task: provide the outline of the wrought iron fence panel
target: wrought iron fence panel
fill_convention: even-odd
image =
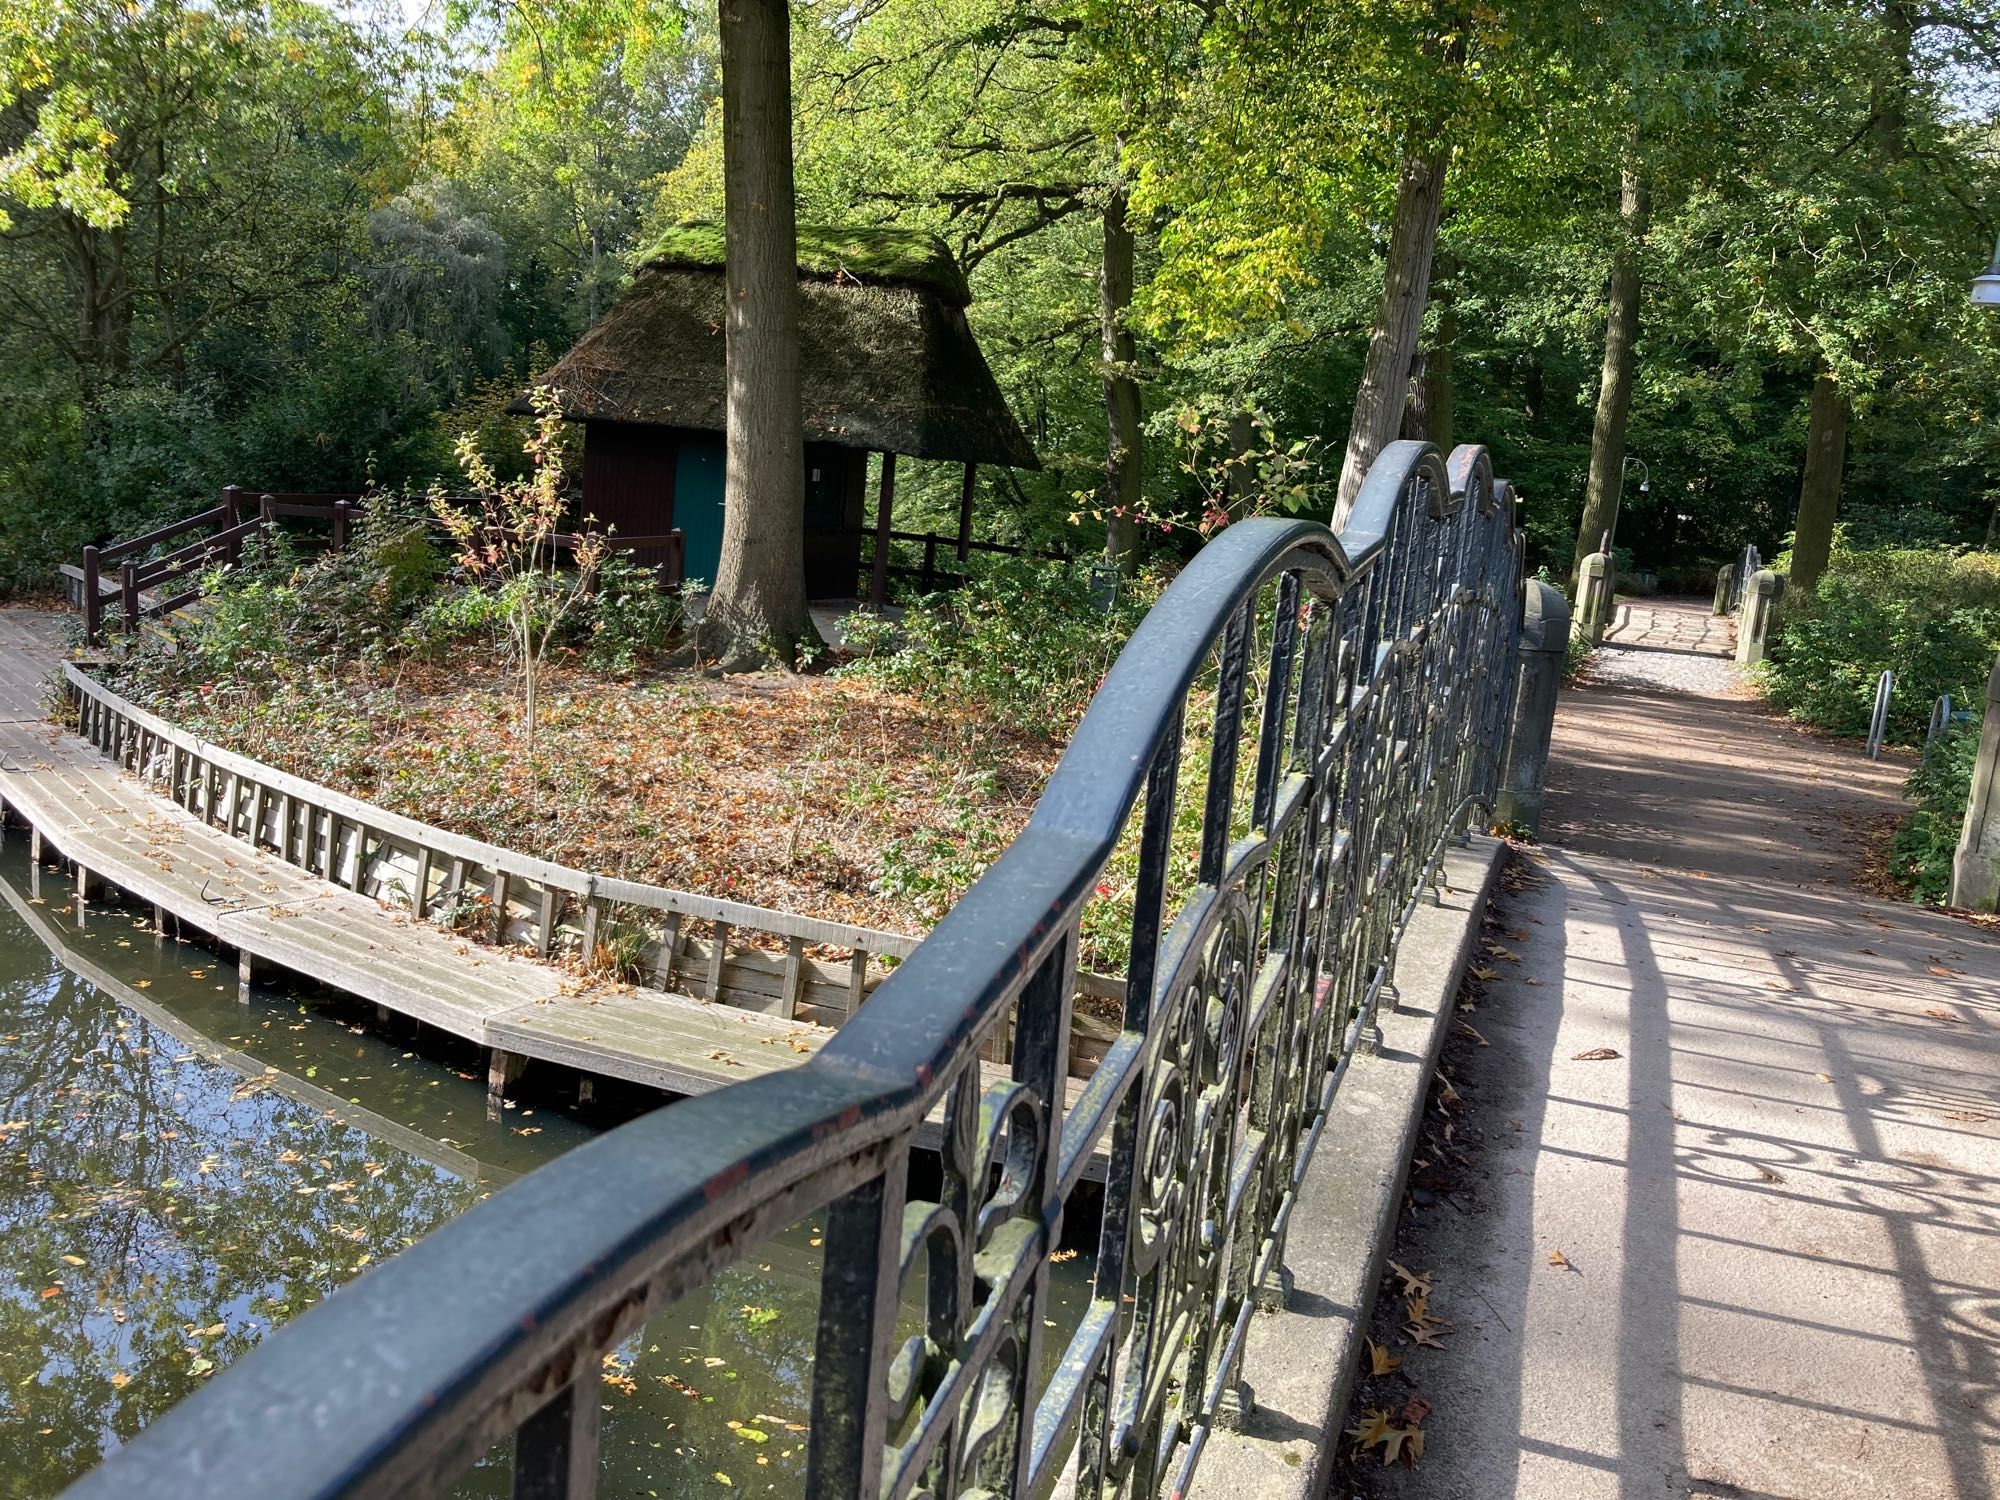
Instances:
[[[1482,450],[1396,443],[1377,461],[1340,536],[1315,523],[1262,520],[1234,524],[1199,554],[1148,615],[1105,679],[1021,836],[846,1026],[803,1066],[660,1110],[581,1148],[475,1208],[277,1334],[74,1488],[77,1500],[140,1494],[172,1500],[228,1489],[274,1499],[436,1494],[493,1443],[514,1440],[517,1495],[577,1500],[595,1494],[599,1359],[648,1317],[804,1214],[826,1212],[806,1491],[823,1496],[1045,1494],[1067,1469],[1078,1495],[1183,1493],[1238,1380],[1250,1316],[1277,1284],[1292,1207],[1341,1080],[1391,979],[1397,944],[1449,841],[1494,793],[1518,626],[1519,566],[1511,499]],[[1069,1029],[1086,915],[1113,867],[1130,875],[1121,1033],[1067,1106]],[[1047,1350],[1050,1264],[1070,1198],[1101,1151],[1105,1173],[1092,1297],[1061,1351]],[[917,1126],[940,1107],[944,1124],[935,1196],[911,1197],[909,1159]],[[1012,1037],[1004,1069],[981,1058],[995,1034]],[[920,1328],[898,1331],[920,1281]]]

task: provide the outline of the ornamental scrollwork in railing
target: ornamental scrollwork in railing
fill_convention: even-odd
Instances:
[[[1042,1495],[1067,1473],[1078,1495],[1182,1493],[1238,1379],[1252,1311],[1278,1284],[1290,1214],[1343,1074],[1391,980],[1398,942],[1448,843],[1493,796],[1510,697],[1520,578],[1511,498],[1482,449],[1403,443],[1384,450],[1339,535],[1311,522],[1242,521],[1211,542],[1163,595],[1108,673],[1023,833],[847,1026],[804,1066],[672,1105],[578,1149],[472,1210],[282,1331],[75,1488],[74,1496],[205,1497],[220,1474],[235,1492],[281,1497],[436,1494],[494,1443],[514,1438],[517,1496],[582,1497],[595,1494],[599,1358],[647,1318],[788,1223],[826,1211],[806,1489],[813,1496]],[[1061,1349],[1047,1348],[1050,1256],[1081,1183],[1103,1178],[1092,1297]],[[1106,889],[1124,971],[1121,1029],[1079,1091],[1068,1058],[1077,970],[1103,957]],[[942,1112],[936,1194],[912,1198],[909,1167],[919,1126]],[[1004,1065],[985,1060],[994,1037],[1009,1039]]]

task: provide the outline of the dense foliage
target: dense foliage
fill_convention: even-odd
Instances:
[[[1675,0],[1598,12],[1520,0],[1466,14],[1355,4],[1216,6],[1189,0],[878,0],[863,6],[794,0],[794,109],[801,219],[937,230],[971,279],[974,328],[1045,467],[982,477],[979,525],[993,539],[1093,552],[1106,522],[1106,375],[1138,382],[1149,547],[1184,552],[1218,518],[1197,449],[1219,414],[1259,413],[1282,451],[1337,473],[1377,292],[1399,160],[1419,141],[1450,167],[1409,430],[1486,441],[1523,494],[1534,560],[1563,564],[1582,503],[1623,168],[1642,170],[1650,192],[1637,379],[1626,448],[1648,464],[1649,489],[1627,486],[1618,539],[1640,564],[1686,584],[1751,540],[1774,552],[1792,523],[1815,374],[1837,378],[1854,414],[1845,499],[1853,536],[1916,545],[1982,542],[1994,507],[2000,320],[1978,321],[1963,299],[1993,229],[1994,100],[1988,0],[1929,7],[1772,0],[1721,10]],[[276,0],[19,0],[0,27],[0,593],[47,587],[54,560],[204,502],[221,484],[317,490],[422,484],[451,469],[454,440],[472,432],[499,463],[519,446],[498,409],[609,306],[644,248],[722,201],[714,15],[691,0],[452,5],[415,28],[368,9]],[[1129,364],[1108,368],[1098,275],[1110,212],[1137,237],[1137,291],[1111,320],[1137,338]],[[952,465],[905,467],[901,515],[948,530],[958,497]],[[1320,505],[1321,477],[1286,487]]]
[[[1917,900],[1942,906],[1949,897],[1953,859],[1967,809],[1974,758],[1981,730],[1976,718],[1969,723],[1959,723],[1927,749],[1906,785],[1906,794],[1915,807],[1895,835],[1890,848],[1891,872]]]
[[[863,655],[847,671],[930,700],[955,704],[1027,733],[1064,739],[1158,590],[1158,579],[1122,581],[1113,600],[1099,597],[1088,576],[1068,567],[1009,562],[978,576],[963,587],[913,604],[895,624],[860,613],[843,622],[848,639]]]
[[[1860,737],[1868,732],[1881,672],[1896,672],[1888,726],[1889,742],[1911,744],[1921,741],[1937,698],[1948,693],[1959,706],[1980,703],[2000,640],[2000,558],[1986,552],[1956,555],[1932,549],[1841,549],[1813,596],[1784,599],[1764,678],[1769,698],[1796,718],[1836,733]]]

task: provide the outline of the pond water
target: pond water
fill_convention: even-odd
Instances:
[[[396,1039],[332,996],[261,987],[239,1005],[234,967],[200,944],[154,937],[146,908],[92,905],[79,933],[70,885],[51,869],[34,890],[23,838],[11,834],[0,854],[0,1498],[45,1500],[290,1317],[494,1190],[624,1117],[616,1106],[578,1109],[531,1096],[489,1121],[478,1051]],[[818,1283],[818,1222],[798,1225],[660,1316],[608,1361],[603,1386],[604,1497],[801,1493]],[[1085,1305],[1088,1272],[1082,1256],[1058,1264],[1053,1356]],[[463,1482],[466,1497],[506,1495],[510,1462],[497,1453]]]

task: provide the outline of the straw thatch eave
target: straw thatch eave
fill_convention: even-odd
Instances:
[[[907,281],[879,283],[807,274],[800,279],[800,371],[802,411],[806,440],[916,457],[1037,468],[1038,459],[1007,405],[968,327],[962,305],[934,287]],[[604,318],[536,382],[559,390],[565,417],[718,432],[724,427],[726,282],[718,270],[670,260],[641,267],[632,286]]]

